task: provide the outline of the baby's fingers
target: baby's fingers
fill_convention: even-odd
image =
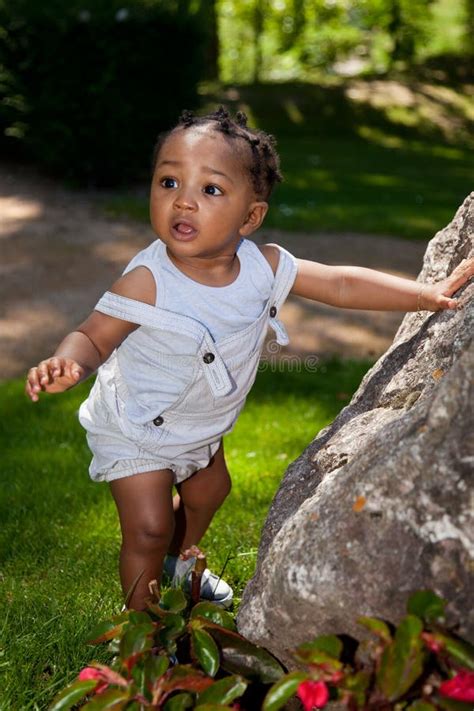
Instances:
[[[82,367],[75,361],[68,361],[64,369],[64,374],[70,381],[74,382],[78,382],[83,375],[84,371]]]
[[[63,359],[57,357],[53,357],[48,361],[49,365],[49,371],[52,378],[55,379],[61,377],[64,373],[64,363]]]
[[[28,371],[26,384],[25,387],[25,391],[28,396],[33,401],[38,401],[38,393],[41,389],[40,378],[39,373],[37,367],[33,367]]]
[[[51,383],[54,378],[53,374],[52,359],[40,362],[37,368],[39,379],[40,385],[43,387]]]
[[[451,286],[455,286],[457,288],[471,278],[474,274],[474,258],[468,258],[470,259],[465,259],[456,267],[448,278]]]

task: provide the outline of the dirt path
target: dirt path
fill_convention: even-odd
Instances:
[[[133,255],[155,238],[151,228],[131,220],[108,218],[99,207],[96,192],[72,192],[23,167],[0,166],[0,380],[20,375],[40,359],[49,355],[62,337],[86,316],[104,290],[110,285]],[[378,356],[388,348],[403,317],[401,313],[343,310],[291,297],[281,312],[291,339],[290,353],[326,355],[335,354],[345,357]],[[356,234],[293,234],[262,228],[256,240],[278,242],[298,256],[331,264],[357,264],[415,278],[420,269],[426,245],[387,237]]]

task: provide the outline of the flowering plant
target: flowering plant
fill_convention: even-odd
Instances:
[[[361,617],[358,621],[370,634],[360,642],[332,635],[324,635],[299,646],[294,652],[297,669],[287,673],[271,654],[238,634],[232,615],[213,604],[202,602],[192,605],[181,589],[169,589],[159,599],[157,590],[149,602],[147,612],[124,611],[99,625],[91,635],[90,644],[108,642],[113,658],[109,666],[94,662],[81,671],[77,679],[56,697],[49,711],[64,711],[80,704],[90,711],[110,709],[177,711],[192,709],[211,711],[228,708],[241,711],[279,711],[292,697],[298,696],[304,711],[324,708],[333,699],[351,711],[472,711],[474,699],[474,648],[444,627],[445,601],[430,591],[419,591],[409,598],[406,615],[396,628],[377,618]]]
[[[271,684],[283,676],[284,670],[280,663],[268,652],[238,634],[232,615],[214,604],[203,602],[192,605],[180,588],[170,588],[159,597],[157,587],[149,600],[146,613],[126,610],[99,625],[91,634],[90,644],[108,642],[112,660],[109,666],[94,662],[80,672],[78,678],[57,696],[50,707],[50,711],[65,711],[83,703],[82,708],[97,711],[108,709],[138,711],[157,709],[164,711],[182,711],[193,708],[209,711],[225,708],[240,708],[233,702],[238,698],[245,697],[245,708],[260,708],[263,696]]]
[[[295,660],[306,667],[305,671],[294,671],[284,676],[271,687],[264,700],[263,711],[279,711],[295,693],[300,699],[305,711],[322,708],[332,699],[337,701],[351,711],[435,711],[439,709],[450,711],[472,711],[474,699],[474,647],[444,628],[444,613],[446,602],[432,591],[418,591],[408,599],[407,614],[396,628],[377,618],[361,616],[358,621],[372,635],[355,645],[353,640],[332,635],[319,636],[311,642],[300,645],[295,652]]]

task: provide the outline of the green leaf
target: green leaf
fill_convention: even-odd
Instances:
[[[305,645],[301,645],[295,653],[295,658],[300,661],[306,664],[316,665],[325,671],[332,673],[342,670],[343,666],[342,662],[317,649],[305,649]]]
[[[129,613],[129,621],[131,625],[148,624],[151,622],[150,616],[144,611],[140,611],[130,610]]]
[[[164,706],[164,711],[184,711],[185,709],[194,708],[194,698],[191,694],[187,693],[180,693],[167,700]]]
[[[154,625],[150,622],[132,626],[128,626],[122,638],[120,645],[120,654],[123,660],[151,649],[152,647],[152,635],[155,629]]]
[[[187,600],[183,591],[179,588],[170,588],[163,593],[160,599],[159,606],[163,609],[174,613],[178,613],[186,609],[187,605]]]
[[[153,685],[155,681],[165,674],[169,666],[169,660],[167,656],[150,656],[152,655],[146,657],[144,664],[145,677],[149,684]]]
[[[210,703],[228,704],[237,698],[243,695],[249,683],[241,677],[237,676],[228,676],[214,683],[199,695],[198,702],[198,709],[203,704]]]
[[[394,639],[385,649],[382,656],[376,682],[377,687],[389,701],[394,701],[401,697],[413,684],[423,671],[423,665],[425,658],[424,646],[420,636],[423,629],[423,622],[416,616],[407,615],[400,623],[396,631]]]
[[[265,684],[270,684],[279,680],[284,673],[283,667],[268,651],[254,644],[237,633],[207,621],[206,629],[212,636],[216,642],[221,652],[221,667],[231,674],[240,674],[247,679],[260,681]]]
[[[429,622],[437,620],[444,619],[445,611],[446,601],[431,590],[423,590],[413,593],[409,598],[407,604],[407,610],[409,614],[415,615]]]
[[[120,689],[115,689],[111,688],[96,696],[82,707],[88,711],[119,711],[125,708],[130,700],[130,692]]]
[[[97,680],[92,680],[80,681],[76,680],[60,692],[54,699],[51,706],[49,707],[49,711],[63,711],[69,709],[81,700],[97,686]]]
[[[137,691],[144,696],[147,686],[146,672],[145,669],[144,662],[143,658],[140,662],[134,665],[131,671],[132,678],[135,683]]]
[[[201,617],[211,621],[215,624],[220,625],[225,628],[235,631],[236,627],[234,620],[231,614],[224,610],[216,604],[209,602],[200,602],[191,609],[190,619],[194,619],[198,617]]]
[[[472,711],[472,703],[467,702],[463,702],[448,698],[439,696],[435,696],[434,700],[438,707],[447,711]]]
[[[225,705],[217,704],[210,704],[206,703],[197,707],[198,708],[202,711],[228,711],[229,707]]]
[[[432,635],[433,639],[439,643],[442,646],[443,650],[454,663],[470,670],[474,670],[474,647],[469,643],[464,640],[452,637],[453,636],[440,632],[434,632]]]
[[[415,701],[407,707],[407,711],[436,711],[436,706],[424,700],[419,699]]]
[[[121,638],[124,628],[128,624],[129,618],[129,614],[128,611],[112,618],[112,619],[101,622],[91,631],[87,640],[86,641],[87,644],[98,644],[102,642],[117,638]]]
[[[341,688],[350,691],[357,704],[357,708],[364,708],[366,701],[366,693],[371,681],[371,672],[361,670],[355,673],[346,675],[341,683]]]
[[[335,635],[320,635],[312,641],[301,645],[296,649],[297,653],[301,651],[304,653],[314,650],[315,651],[322,651],[330,657],[337,659],[339,659],[343,649],[343,645],[340,639]]]
[[[160,621],[159,633],[158,636],[160,641],[164,646],[168,646],[168,643],[181,635],[186,627],[185,619],[180,615],[172,613],[167,613]]]
[[[220,665],[220,657],[218,648],[214,640],[210,634],[204,630],[200,629],[191,629],[191,647],[193,656],[198,662],[206,673],[210,676],[214,677],[218,670]]]
[[[271,687],[267,693],[263,702],[262,711],[277,711],[283,707],[288,700],[296,694],[299,684],[310,678],[308,674],[303,672],[295,671],[284,676]]]
[[[357,619],[357,623],[365,627],[384,641],[390,643],[392,640],[392,636],[389,628],[387,624],[381,620],[377,618],[365,616],[362,616]]]

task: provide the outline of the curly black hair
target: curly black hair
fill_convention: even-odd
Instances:
[[[237,112],[234,120],[224,107],[220,106],[217,110],[207,115],[197,116],[192,112],[187,110],[183,111],[176,126],[169,130],[159,135],[154,148],[152,163],[152,175],[153,175],[160,150],[168,137],[175,131],[200,126],[210,125],[215,129],[231,140],[241,139],[239,150],[242,160],[249,175],[256,195],[259,199],[268,200],[276,183],[281,182],[283,178],[280,169],[280,160],[276,148],[276,141],[275,137],[261,130],[251,128],[247,126],[247,115],[242,111]]]

